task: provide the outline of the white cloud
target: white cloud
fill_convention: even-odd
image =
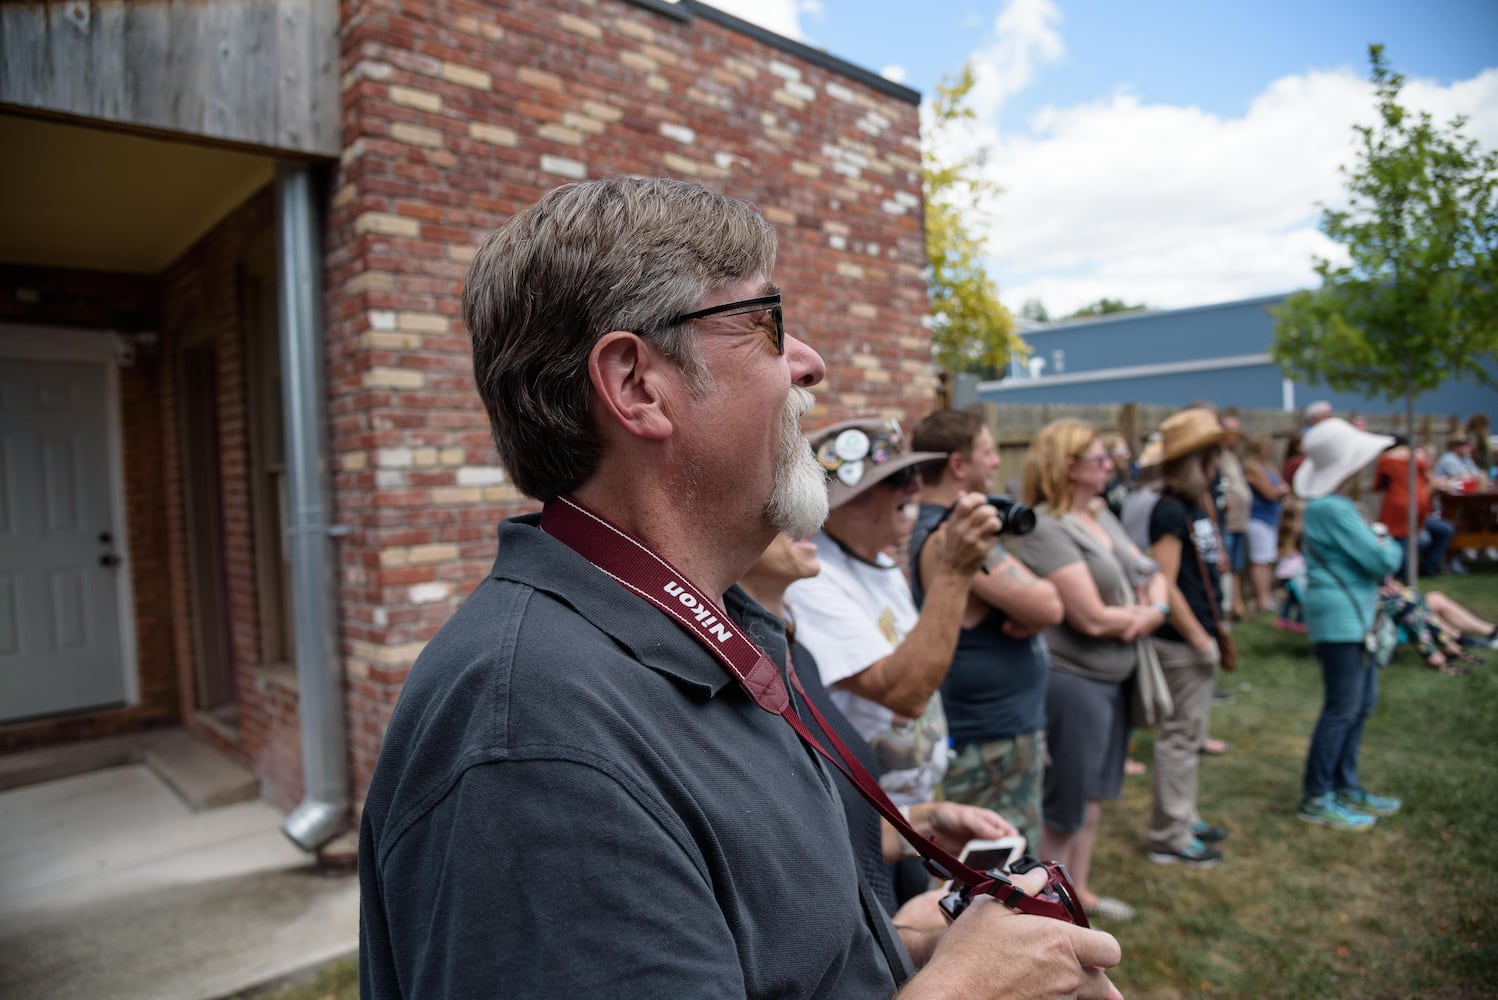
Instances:
[[[1060,59],[1065,50],[1057,28],[1062,19],[1061,12],[1051,0],[1009,0],[996,19],[990,40],[970,57],[974,68],[975,84],[970,96],[970,105],[978,114],[979,120],[998,128],[1005,100],[1029,86],[1037,67]]]
[[[729,14],[795,40],[806,41],[806,35],[801,26],[801,19],[803,14],[819,20],[823,12],[820,0],[711,0],[710,5]]]
[[[907,71],[903,66],[897,65],[889,65],[880,70],[880,75],[889,80],[896,83],[904,83],[907,77]]]
[[[1058,14],[1049,0],[1012,0],[996,20],[993,37],[973,55],[978,81],[970,103],[980,118],[965,141],[990,146],[989,174],[1004,189],[987,212],[993,275],[1011,309],[1038,297],[1053,315],[1064,314],[1104,296],[1159,307],[1180,307],[1285,291],[1314,284],[1313,254],[1334,257],[1341,251],[1317,231],[1318,203],[1338,203],[1344,196],[1338,166],[1355,160],[1354,122],[1372,124],[1376,120],[1371,84],[1350,70],[1295,74],[1271,82],[1240,117],[1222,117],[1194,107],[1145,103],[1127,89],[1071,107],[1048,107],[1017,127],[1003,118],[1004,101],[1027,86],[1037,66],[1062,56]],[[1406,107],[1428,110],[1442,126],[1457,112],[1470,116],[1466,131],[1486,149],[1498,148],[1498,68],[1447,86],[1411,79],[1400,97]]]

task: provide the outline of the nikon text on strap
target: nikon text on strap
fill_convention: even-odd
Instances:
[[[916,849],[934,875],[963,884],[974,895],[991,895],[1016,911],[1088,925],[1080,907],[1074,914],[1058,902],[1026,893],[1006,879],[975,870],[917,832],[808,699],[792,667],[787,666],[791,681],[816,723],[836,751],[836,756],[824,748],[795,710],[776,665],[719,606],[674,567],[638,540],[568,496],[563,496],[544,504],[540,528],[584,557],[610,577],[677,622],[725,666],[759,707],[786,720],[803,740],[848,778],[868,801]]]

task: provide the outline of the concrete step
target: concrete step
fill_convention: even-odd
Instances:
[[[0,792],[75,776],[106,768],[136,763],[141,759],[140,736],[126,735],[75,743],[13,752],[0,755]]]
[[[253,774],[182,728],[165,728],[0,755],[0,792],[62,779],[113,767],[145,763],[196,812],[256,799],[259,785]]]
[[[166,731],[145,750],[143,761],[196,812],[255,799],[258,795],[258,783],[254,774],[183,730]]]

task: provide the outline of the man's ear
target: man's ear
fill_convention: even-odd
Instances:
[[[957,482],[962,482],[962,471],[966,458],[961,451],[953,451],[946,458],[944,469],[946,477]]]
[[[664,394],[668,389],[667,368],[671,363],[637,334],[624,331],[614,331],[604,335],[595,344],[589,356],[589,375],[597,400],[610,419],[629,434],[652,440],[662,440],[670,436],[673,428]]]

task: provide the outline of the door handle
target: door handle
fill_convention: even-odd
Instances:
[[[110,568],[114,568],[122,562],[121,557],[113,553],[107,553],[99,557],[99,561],[100,565]]]

